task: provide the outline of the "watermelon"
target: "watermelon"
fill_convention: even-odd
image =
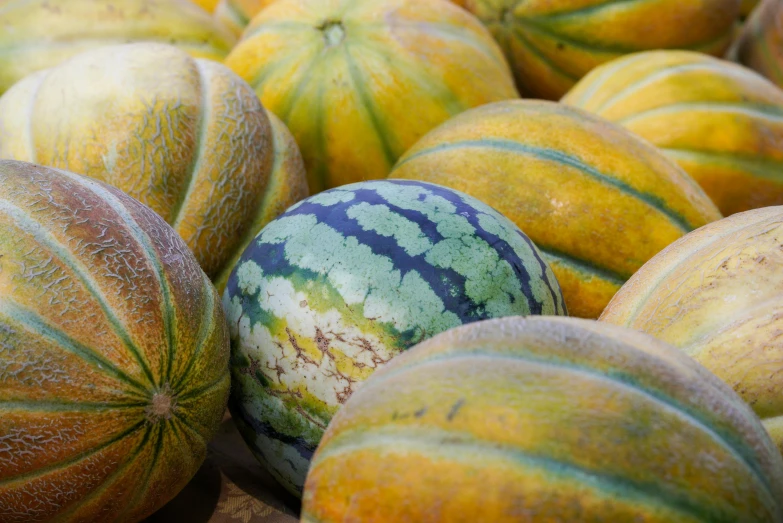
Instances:
[[[602,321],[643,331],[677,347],[729,384],[755,410],[783,454],[783,306],[783,280],[781,246],[783,239],[783,206],[774,206],[736,214],[708,225],[683,237],[645,264],[619,291],[601,316]]]
[[[233,387],[230,408],[243,436],[257,457],[289,491],[300,496],[310,458],[331,416],[372,372],[411,345],[451,327],[488,318],[524,314],[566,314],[557,280],[530,240],[506,218],[473,197],[436,185],[411,181],[364,181],[324,192],[301,201],[265,227],[241,257],[231,275],[223,298],[231,331]]]
[[[650,51],[626,56],[596,68],[581,80],[561,101],[566,104],[586,110],[619,124],[657,146],[698,182],[724,215],[783,203],[783,180],[779,175],[783,170],[783,91],[765,78],[751,70],[728,61],[689,51]]]
[[[730,388],[679,351],[649,336],[615,326],[571,318],[532,317],[488,320],[459,327],[434,337],[409,350],[372,376],[334,417],[314,457],[303,496],[303,523],[402,523],[639,522],[652,523],[783,522],[783,462],[755,415]]]
[[[556,100],[566,93],[580,78],[597,66],[626,54],[653,49],[689,49],[720,56],[730,47],[740,8],[740,0],[648,0],[641,2],[609,0],[452,0],[474,14],[488,26],[506,54],[523,96]]]
[[[0,95],[16,82],[33,72],[48,68],[82,52],[108,45],[142,41],[172,44],[198,58],[222,60],[236,42],[235,36],[207,12],[189,0],[14,0],[0,2]]]
[[[518,97],[509,68],[496,42],[476,18],[444,0],[375,0],[371,1],[277,0],[268,5],[254,19],[224,62],[253,87],[267,109],[279,116],[294,135],[305,161],[311,193],[353,182],[385,177],[400,155],[426,132],[461,111],[490,102]]]
[[[217,292],[177,233],[152,211],[115,188],[75,174],[21,162],[0,160],[0,519],[3,523],[58,522],[133,522],[143,519],[175,496],[198,470],[224,413],[230,384],[228,329]]]
[[[52,68],[27,76],[0,97],[0,156],[69,170],[109,183],[154,209],[183,237],[206,273],[222,286],[234,261],[253,237],[272,218],[308,194],[304,167],[297,147],[284,124],[267,113],[250,87],[225,66],[210,60],[196,59],[174,46],[147,42],[105,47],[87,51]]]

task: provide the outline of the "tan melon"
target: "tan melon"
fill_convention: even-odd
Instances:
[[[617,294],[601,316],[601,321],[629,327],[645,332],[679,348],[733,387],[755,410],[779,447],[783,451],[783,282],[780,268],[783,263],[783,207],[777,206],[740,213],[703,227],[676,242],[642,267]]]
[[[225,66],[209,60],[194,59],[178,48],[148,42],[90,50],[53,68],[28,76],[0,98],[0,156],[71,170],[112,184],[156,211],[183,237],[208,275],[224,281],[233,261],[266,222],[308,193],[303,165],[295,144],[282,123],[269,117],[252,89]]]

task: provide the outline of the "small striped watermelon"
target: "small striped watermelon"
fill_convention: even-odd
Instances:
[[[654,144],[696,180],[724,215],[783,203],[783,106],[783,91],[760,75],[742,66],[699,53],[684,51],[650,51],[623,57],[597,68],[587,75],[562,99],[563,103],[586,110],[616,123]]]
[[[132,522],[142,520],[177,494],[197,471],[224,413],[230,384],[228,331],[218,294],[183,241],[157,214],[115,188],[75,174],[21,162],[0,160],[0,519],[3,523],[60,522]]]
[[[230,277],[224,300],[231,330],[233,387],[230,407],[241,432],[258,458],[287,489],[300,496],[310,458],[331,416],[365,378],[399,352],[424,339],[455,326],[492,317],[533,314],[566,314],[557,280],[530,240],[507,219],[480,201],[447,188],[419,181],[367,181],[323,192],[296,205],[265,227],[241,258]]]
[[[734,36],[735,22],[739,14],[740,0],[649,0],[643,1],[601,0],[452,0],[470,11],[486,23],[505,52],[516,78],[519,89],[526,96],[556,100],[566,93],[578,80],[596,66],[626,54],[653,49],[690,49],[720,56],[727,50]]]
[[[305,488],[302,519],[303,523],[526,523],[553,522],[736,523],[778,523],[783,521],[783,462],[755,415],[729,387],[677,350],[653,338],[627,329],[574,318],[505,318],[466,325],[437,336],[408,351],[369,379],[333,419],[313,460]]]
[[[669,244],[690,231],[720,217],[719,211],[693,180],[652,146],[616,125],[579,110],[551,102],[522,100],[489,104],[457,116],[426,135],[402,157],[389,176],[442,184],[488,202],[513,221],[536,243],[553,269],[561,286],[569,312],[575,316],[597,318],[616,291],[643,263]]]
[[[743,64],[755,70],[769,79],[777,85],[783,88],[783,0],[763,0],[753,12],[746,23],[735,47],[736,59]]]
[[[457,113],[482,104],[518,97],[508,64],[488,31],[476,18],[445,0],[334,0],[278,0],[267,6],[254,18],[224,62],[253,87],[267,109],[279,116],[291,131],[300,147],[307,168],[311,193],[353,182],[385,177],[400,155],[425,133]]]

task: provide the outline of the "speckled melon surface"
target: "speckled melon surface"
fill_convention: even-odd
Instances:
[[[224,413],[230,385],[228,331],[219,296],[179,235],[151,210],[113,187],[67,172],[22,162],[0,160],[0,520],[4,523],[137,522],[148,516],[175,496],[199,469]]]
[[[334,417],[313,460],[303,497],[303,523],[531,523],[554,522],[615,523],[770,523],[783,521],[783,463],[756,416],[728,386],[671,346],[632,330],[575,318],[530,317],[493,319],[456,328],[413,347],[369,379]]]
[[[648,333],[679,348],[722,379],[753,407],[783,453],[783,278],[783,207],[777,206],[740,213],[708,225],[680,239],[644,265],[617,294],[601,316],[601,321],[629,327]]]
[[[153,209],[183,237],[206,273],[222,286],[234,260],[264,224],[279,213],[308,194],[304,166],[296,144],[283,123],[268,114],[250,87],[225,66],[211,60],[195,59],[176,47],[153,43],[136,43],[89,50],[55,67],[28,76],[0,97],[0,156],[65,169],[109,183]]]
[[[566,314],[558,283],[536,248],[516,226],[488,206],[462,193],[428,183],[389,180],[358,183],[330,190],[299,203],[265,227],[242,256],[230,278],[224,297],[232,338],[232,414],[252,450],[284,486],[297,495],[301,492],[310,458],[331,416],[372,372],[411,345],[451,327],[488,318],[524,314]]]

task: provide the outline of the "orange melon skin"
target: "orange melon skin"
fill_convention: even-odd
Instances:
[[[0,94],[31,73],[54,66],[79,53],[103,46],[142,41],[173,44],[198,58],[222,60],[236,42],[234,35],[207,12],[188,0],[13,0],[0,3],[0,19],[2,23],[0,34]]]
[[[598,67],[587,75],[563,98],[562,102],[591,112],[619,124],[657,146],[697,181],[725,215],[783,203],[783,117],[783,91],[763,77],[744,67],[699,53],[683,51],[651,51],[627,56]]]
[[[459,190],[488,203],[510,219],[538,246],[559,281],[569,313],[574,316],[596,318],[624,282],[649,259],[672,242],[694,229],[722,217],[714,205],[694,181],[653,147],[618,126],[579,110],[550,102],[521,100],[491,104],[463,113],[440,126],[418,141],[400,160],[388,177],[419,180],[443,185]]]
[[[777,85],[783,88],[783,1],[777,0],[762,0],[745,23],[743,30],[736,45],[736,59],[741,63],[755,70],[769,79]]]
[[[503,49],[514,72],[519,90],[524,96],[554,100],[559,99],[582,77],[598,65],[626,54],[653,49],[690,49],[720,56],[724,54],[733,40],[735,23],[739,14],[740,0],[650,0],[643,2],[619,2],[612,0],[452,0],[474,14],[487,25]]]
[[[780,245],[783,234],[783,207],[777,206],[740,213],[703,227],[677,241],[643,266],[617,294],[601,316],[601,321],[632,328],[652,335],[679,348],[727,383],[755,410],[779,448],[783,452],[783,348],[780,335],[783,330],[783,277],[779,271],[782,260]]]
[[[226,67],[210,60],[195,59],[176,47],[147,42],[100,48],[83,53],[55,67],[26,77],[0,98],[0,156],[66,169],[110,183],[155,210],[182,236],[209,277],[224,281],[235,260],[258,231],[280,212],[308,194],[304,166],[295,143],[284,125],[276,119],[272,121],[251,88]]]
[[[753,412],[722,382],[674,348],[640,333],[592,321],[550,317],[513,317],[470,324],[442,333],[398,356],[366,382],[333,418],[314,456],[305,487],[301,521],[310,523],[375,522],[465,523],[481,521],[502,523],[579,521],[584,522],[777,522],[782,520],[783,462]]]
[[[5,523],[56,522],[134,522],[145,518],[177,494],[197,471],[222,417],[229,390],[227,327],[217,293],[180,237],[152,211],[113,187],[71,173],[22,162],[0,160],[0,421],[0,520]]]
[[[445,0],[376,0],[368,3],[348,0],[277,0],[261,10],[244,32],[243,37],[224,62],[253,87],[267,109],[276,114],[292,132],[303,154],[311,193],[349,183],[385,177],[399,157],[422,135],[457,113],[482,104],[518,97],[508,65],[490,34],[475,17]]]
[[[190,0],[195,4],[199,6],[203,9],[209,12],[213,12],[220,1],[216,0]]]

